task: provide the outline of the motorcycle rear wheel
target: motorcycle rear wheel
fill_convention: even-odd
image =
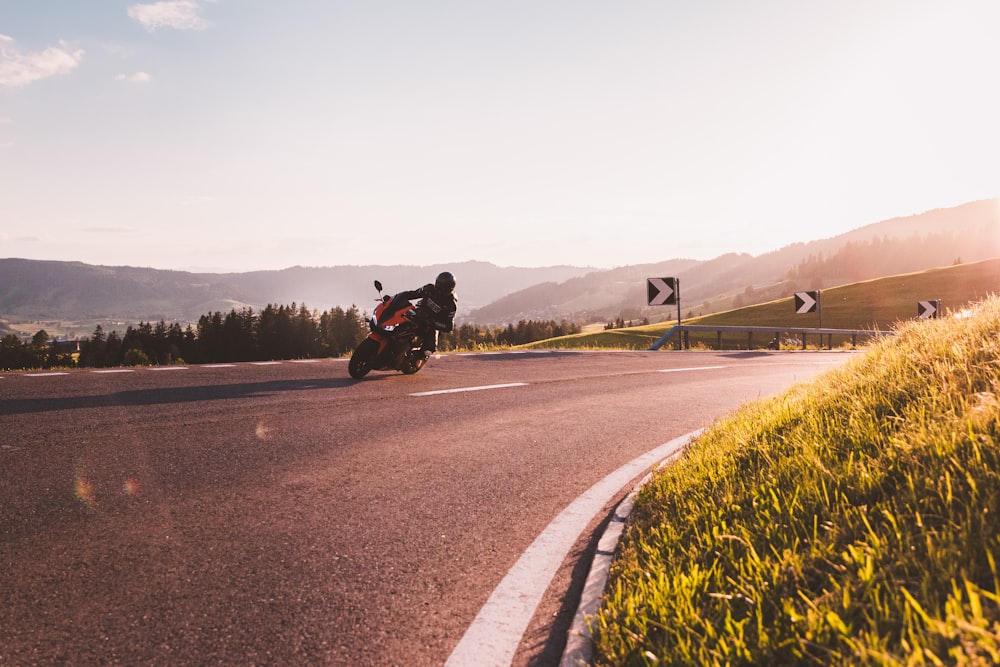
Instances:
[[[348,369],[350,376],[355,379],[361,379],[371,370],[374,359],[378,351],[378,343],[370,338],[366,338],[358,346],[355,350],[349,362]]]

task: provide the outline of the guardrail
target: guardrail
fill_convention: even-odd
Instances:
[[[832,348],[833,335],[847,336],[851,337],[852,345],[856,347],[858,338],[862,336],[871,337],[895,335],[894,331],[851,329],[817,328],[803,328],[747,326],[695,325],[674,325],[650,346],[649,350],[657,350],[676,333],[679,337],[680,349],[690,349],[689,332],[717,332],[717,349],[722,349],[722,337],[724,332],[741,332],[747,334],[747,349],[753,349],[753,337],[755,333],[766,333],[775,336],[768,344],[769,347],[784,334],[800,336],[802,349],[806,349],[808,335],[819,336],[819,347],[823,347],[823,337],[828,336],[828,349]]]

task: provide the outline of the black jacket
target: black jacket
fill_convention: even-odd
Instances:
[[[453,330],[454,319],[457,309],[457,297],[451,292],[441,292],[432,284],[428,284],[418,289],[403,292],[398,295],[408,299],[420,299],[416,307],[418,312],[432,323],[434,329],[445,332],[449,332]]]

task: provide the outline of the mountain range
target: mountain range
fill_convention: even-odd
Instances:
[[[1000,199],[989,199],[874,223],[828,239],[786,245],[763,255],[728,254],[709,260],[673,259],[658,263],[625,266],[604,270],[587,267],[559,266],[537,268],[501,267],[478,260],[449,265],[296,267],[281,270],[240,273],[203,273],[12,258],[0,259],[0,326],[6,323],[43,323],[65,335],[88,335],[98,323],[111,330],[142,321],[196,322],[201,315],[249,307],[259,310],[268,304],[298,304],[322,311],[336,306],[369,309],[377,295],[371,282],[380,279],[389,293],[430,283],[440,270],[452,270],[459,279],[460,320],[483,325],[500,325],[525,319],[566,320],[582,323],[608,321],[618,318],[657,321],[675,317],[674,309],[646,304],[646,278],[674,276],[679,282],[682,311],[687,315],[700,315],[788,296],[796,290],[813,289],[1000,256]]]

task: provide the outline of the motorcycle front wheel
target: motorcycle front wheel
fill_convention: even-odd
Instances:
[[[350,376],[355,379],[361,379],[371,370],[374,359],[378,351],[379,344],[370,338],[366,338],[358,346],[354,352],[349,362],[348,369]]]
[[[400,371],[405,374],[413,374],[419,371],[425,364],[426,360],[422,352],[411,352],[400,367]]]

